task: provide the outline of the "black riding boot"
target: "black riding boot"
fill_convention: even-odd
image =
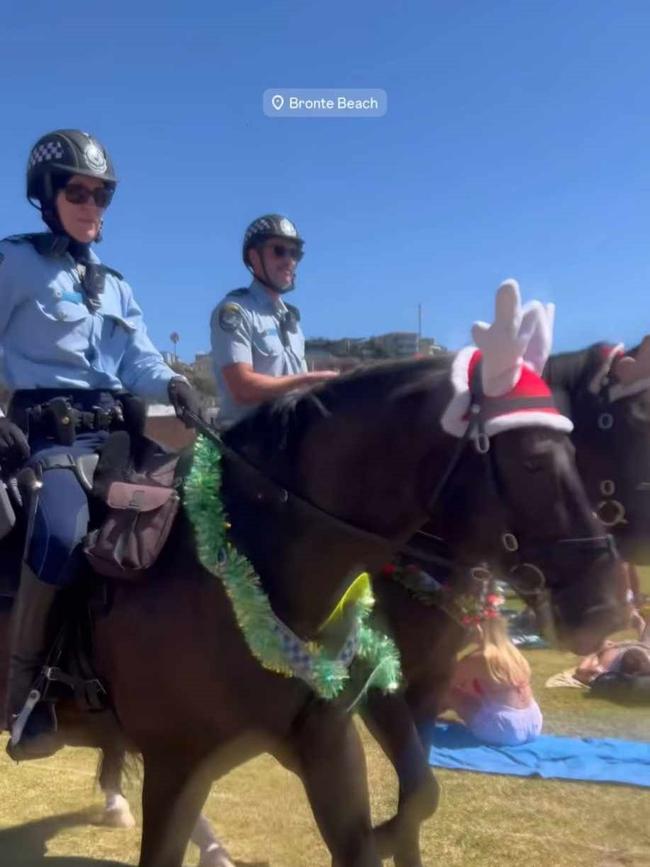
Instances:
[[[19,589],[14,608],[12,622],[12,639],[7,696],[7,725],[12,735],[7,748],[8,755],[17,760],[47,757],[57,751],[60,746],[56,733],[56,717],[51,703],[42,701],[35,682],[45,662],[48,646],[50,614],[59,588],[39,580],[27,565],[23,564]]]

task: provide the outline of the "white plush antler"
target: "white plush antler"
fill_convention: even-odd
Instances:
[[[532,326],[532,332],[527,346],[524,351],[524,360],[529,363],[537,374],[541,376],[551,351],[552,346],[555,311],[555,305],[551,303],[545,305],[538,301],[530,301],[523,307],[522,327],[527,321],[526,330]]]
[[[527,305],[525,317],[517,281],[511,279],[502,283],[497,292],[495,303],[495,321],[490,325],[483,322],[476,322],[472,329],[472,335],[476,345],[482,352],[482,379],[484,393],[489,396],[496,396],[505,394],[512,390],[519,379],[524,358],[524,353],[538,327],[540,317],[531,304]]]

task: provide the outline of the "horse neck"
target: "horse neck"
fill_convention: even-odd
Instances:
[[[374,535],[311,506],[307,500],[290,494],[287,500],[278,495],[284,488],[271,486],[275,493],[258,499],[259,492],[229,489],[225,500],[232,527],[231,536],[233,543],[250,561],[258,574],[276,615],[304,639],[313,638],[352,582],[362,571],[379,569],[422,522],[419,515],[395,537]]]
[[[294,460],[277,461],[250,483],[243,480],[233,466],[224,477],[225,498],[235,544],[248,557],[258,573],[276,614],[302,637],[314,637],[350,584],[362,571],[375,571],[385,564],[426,520],[417,469],[421,456],[409,440],[408,424],[405,430],[348,426],[344,422],[324,424],[308,436]],[[419,450],[424,454],[434,448],[434,439],[445,437],[430,426],[432,440]],[[269,483],[263,476],[268,472],[277,481]],[[289,491],[286,501],[280,493]]]

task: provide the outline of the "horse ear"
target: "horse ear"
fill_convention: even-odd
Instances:
[[[637,381],[650,378],[650,335],[646,335],[640,345],[635,357],[628,355],[624,355],[620,357],[614,362],[612,370],[618,380],[621,384],[628,385]]]

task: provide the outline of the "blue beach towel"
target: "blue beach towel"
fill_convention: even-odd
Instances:
[[[616,739],[578,738],[547,736],[542,735],[530,743],[513,747],[495,747],[486,745],[477,740],[465,726],[455,723],[439,723],[421,728],[420,734],[429,751],[429,765],[450,769],[466,770],[498,774],[625,784],[650,787],[650,744]]]

